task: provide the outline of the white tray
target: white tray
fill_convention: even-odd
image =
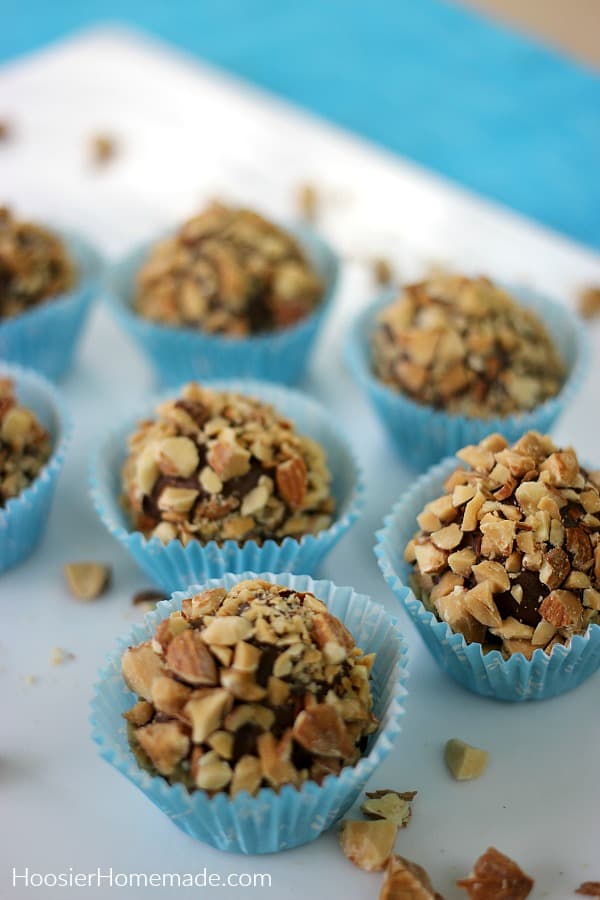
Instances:
[[[571,304],[578,285],[600,281],[600,258],[586,250],[230,78],[138,37],[112,30],[96,30],[0,69],[0,111],[15,122],[15,141],[0,148],[0,196],[21,211],[78,229],[112,258],[218,195],[253,203],[284,219],[294,215],[293,192],[299,181],[310,180],[326,192],[322,231],[350,260],[381,253],[395,258],[402,275],[410,279],[434,261],[533,285]],[[87,722],[91,686],[106,651],[141,613],[131,606],[131,594],[148,583],[97,521],[87,495],[86,459],[98,435],[152,389],[150,369],[101,308],[95,310],[76,364],[64,388],[75,417],[76,435],[60,483],[46,539],[34,558],[0,580],[0,683],[4,709],[0,740],[1,840],[0,897],[30,897],[22,882],[12,890],[12,870],[48,873],[75,871],[164,872],[270,873],[273,887],[213,889],[214,896],[363,900],[378,895],[380,876],[359,872],[340,854],[335,830],[307,847],[270,857],[242,858],[215,851],[182,834],[129,783],[97,757]],[[540,704],[503,705],[467,694],[440,673],[407,620],[404,624],[411,649],[411,682],[405,726],[394,753],[372,779],[372,786],[419,790],[410,826],[399,834],[397,851],[425,865],[446,900],[466,896],[452,885],[489,844],[516,858],[536,879],[535,897],[566,898],[584,880],[599,879],[598,676],[570,695]],[[354,438],[367,472],[369,506],[362,520],[328,559],[322,574],[373,596],[396,614],[401,612],[374,563],[372,534],[408,480],[374,416],[343,368],[339,349],[347,320],[375,293],[369,271],[360,261],[346,264],[335,309],[317,352],[306,389],[333,407]],[[595,367],[585,390],[562,421],[557,436],[600,465],[598,403],[600,332],[595,324]],[[112,562],[115,583],[107,598],[87,606],[72,601],[62,583],[62,563],[88,557]],[[490,770],[476,783],[458,785],[447,776],[442,759],[442,744],[455,735],[491,750]],[[111,130],[122,139],[123,155],[100,173],[85,162],[85,141],[91,132]],[[82,895],[98,899],[142,894],[141,890],[104,887],[91,889],[42,888],[37,894],[47,900]],[[54,645],[74,652],[76,659],[61,666],[50,665]],[[197,892],[167,888],[145,893],[162,898],[197,896]]]

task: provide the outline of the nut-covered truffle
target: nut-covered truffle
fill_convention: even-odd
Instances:
[[[308,779],[321,783],[323,778],[357,762],[368,735],[376,729],[369,678],[374,656],[363,654],[341,621],[329,613],[325,605],[313,595],[263,581],[241,581],[228,592],[217,587],[183,600],[182,611],[175,611],[158,625],[153,640],[127,650],[122,659],[123,678],[140,700],[124,715],[129,723],[131,745],[140,763],[174,781],[181,781],[191,790],[226,791],[232,796],[243,790],[255,795],[262,786],[278,789],[287,783],[298,787]]]
[[[0,320],[13,317],[25,312],[43,301],[68,291],[75,283],[75,267],[64,244],[58,236],[36,224],[16,220],[8,209],[0,207]]]
[[[564,380],[564,367],[557,350],[542,322],[535,313],[522,307],[508,294],[485,278],[472,279],[454,275],[442,274],[422,282],[405,287],[399,297],[380,312],[372,337],[373,370],[380,380],[419,403],[470,417],[484,418],[529,410],[558,393]]]
[[[556,644],[568,644],[572,635],[584,633],[589,624],[600,623],[600,476],[581,467],[574,449],[559,450],[549,437],[530,431],[510,447],[501,435],[491,435],[476,446],[467,446],[457,454],[470,468],[459,468],[446,480],[444,495],[427,504],[417,519],[421,529],[406,547],[406,559],[414,565],[414,586],[425,606],[468,641],[482,643],[484,650],[501,649],[506,658],[517,651],[529,658],[538,647],[549,653]]]
[[[197,329],[204,332],[237,337],[289,327],[309,315],[323,298],[323,283],[307,260],[298,242],[287,232],[250,210],[230,208],[217,203],[183,224],[177,233],[154,246],[138,274],[135,308],[140,315],[166,325]]]
[[[32,411],[18,404],[12,381],[7,378],[0,378],[0,508],[4,507],[9,499],[17,496],[33,482],[51,455],[51,437]]]
[[[229,392],[218,392],[190,382],[180,396],[159,405],[155,419],[142,422],[129,440],[130,452],[123,470],[125,500],[136,528],[148,536],[157,536],[164,542],[178,538],[185,544],[194,539],[204,542],[282,540],[287,536],[298,537],[327,528],[331,524],[334,502],[330,492],[331,477],[322,447],[309,437],[298,434],[291,423],[271,406],[251,397]]]

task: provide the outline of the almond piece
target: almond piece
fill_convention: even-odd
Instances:
[[[546,473],[548,483],[558,487],[568,487],[574,485],[576,477],[579,473],[579,465],[577,457],[573,449],[566,450],[553,453],[540,465],[540,471]]]
[[[487,766],[489,755],[487,751],[472,746],[458,739],[451,739],[446,742],[444,754],[446,765],[455,779],[460,781],[476,779],[482,775]]]
[[[121,669],[123,677],[129,689],[145,700],[152,701],[152,684],[155,678],[163,674],[164,668],[162,661],[152,648],[149,641],[136,647],[131,647],[123,654],[121,662]]]
[[[548,496],[548,489],[543,483],[531,481],[523,482],[515,489],[515,497],[521,509],[526,516],[536,512],[542,499]]]
[[[481,552],[484,556],[489,558],[500,557],[508,557],[512,550],[515,537],[515,523],[506,519],[502,519],[490,514],[484,517],[481,522],[480,526],[483,537],[481,548]]]
[[[181,488],[169,486],[163,489],[158,498],[157,504],[159,509],[164,512],[186,513],[191,509],[199,495],[199,491],[192,488]]]
[[[207,454],[207,462],[223,482],[235,477],[244,476],[250,470],[250,453],[234,441],[218,440],[210,449]]]
[[[154,714],[154,708],[151,702],[142,700],[135,703],[130,709],[123,713],[123,717],[131,724],[138,727],[145,725],[151,720]]]
[[[474,497],[466,504],[464,511],[463,520],[461,524],[461,528],[463,532],[469,532],[474,531],[477,527],[479,519],[479,513],[486,498],[482,492],[478,490]]]
[[[568,590],[554,590],[544,598],[539,609],[540,615],[557,628],[567,628],[578,630],[583,627],[583,607],[576,595]]]
[[[439,548],[445,550],[452,550],[460,544],[463,538],[463,534],[458,524],[453,523],[436,531],[431,534],[431,541]]]
[[[184,599],[182,603],[182,614],[191,622],[200,620],[206,615],[211,615],[218,610],[228,593],[222,588],[214,588],[195,595],[190,598]]]
[[[406,827],[412,812],[411,803],[416,795],[417,791],[405,792],[400,792],[389,790],[380,790],[366,793],[367,800],[361,806],[361,810],[366,817],[376,819],[385,819],[394,823],[398,828]]]
[[[477,583],[488,581],[493,593],[500,593],[509,590],[510,586],[510,580],[507,572],[503,565],[497,562],[485,560],[480,563],[472,566],[472,572]]]
[[[147,725],[136,730],[135,738],[148,756],[159,773],[166,776],[171,775],[180,761],[189,753],[189,739],[184,733],[178,723],[170,722],[161,722]]]
[[[264,731],[269,731],[275,723],[275,713],[267,707],[256,703],[248,703],[238,705],[225,716],[224,723],[225,729],[230,732],[235,732],[246,725],[250,724]]]
[[[228,691],[221,688],[215,688],[198,698],[192,698],[186,704],[183,711],[189,718],[192,724],[192,741],[197,744],[201,744],[215,731],[221,727],[226,708],[231,706],[232,698]]]
[[[381,819],[372,821],[345,820],[342,824],[340,835],[340,842],[342,850],[347,858],[357,866],[366,871],[380,871],[384,869],[392,853],[397,833],[397,826],[391,821]]]
[[[184,705],[189,698],[191,692],[189,688],[172,678],[161,675],[153,680],[152,685],[152,701],[157,710],[171,716],[175,716],[179,715]]]
[[[289,729],[278,742],[271,732],[265,732],[257,737],[257,747],[264,777],[273,788],[277,789],[285,784],[298,784],[298,772],[291,761],[292,739],[291,731]]]
[[[426,872],[422,867],[400,856],[392,855],[387,865],[378,900],[441,900],[440,895],[436,893]]]
[[[304,710],[298,715],[294,723],[293,730],[294,740],[311,753],[325,757],[350,758],[354,750],[354,746],[341,716],[337,710],[329,704],[321,703]]]
[[[424,574],[438,572],[446,566],[448,555],[446,551],[441,550],[428,541],[422,544],[415,544],[414,550],[419,570]]]
[[[200,633],[204,642],[210,645],[233,646],[249,637],[253,631],[252,623],[242,616],[216,616]]]
[[[216,730],[207,738],[206,742],[222,759],[230,760],[233,758],[234,750],[234,735],[224,730]]]
[[[587,896],[600,897],[600,881],[586,881],[581,884],[575,891],[576,894]]]
[[[484,900],[488,898],[498,900],[526,900],[534,886],[534,880],[527,876],[516,863],[491,846],[475,863],[471,874],[466,878],[457,881],[457,886],[465,889],[471,900]]]
[[[454,632],[461,633],[468,643],[482,643],[485,636],[485,628],[467,609],[464,603],[465,590],[459,593],[452,593],[439,598],[435,604],[439,617],[447,623]]]
[[[276,470],[275,477],[277,488],[280,496],[288,505],[292,509],[297,509],[301,508],[306,495],[307,485],[307,469],[304,461],[300,456],[295,456],[278,465]]]
[[[251,516],[263,510],[269,499],[270,492],[266,484],[259,484],[247,493],[243,499],[240,511],[242,520],[246,516]]]
[[[231,796],[235,796],[242,791],[246,791],[252,796],[256,794],[262,782],[263,776],[262,766],[259,759],[250,755],[244,755],[238,761],[234,769],[229,791]]]
[[[199,482],[204,491],[209,494],[219,494],[223,488],[223,482],[213,469],[206,465],[201,471],[199,477]]]
[[[173,638],[169,645],[166,657],[168,667],[178,677],[192,685],[215,685],[218,681],[216,664],[198,631],[187,630]]]
[[[466,593],[463,598],[465,607],[474,618],[483,625],[492,628],[497,628],[502,626],[502,620],[495,603],[493,597],[490,583],[486,581],[479,584]]]
[[[562,549],[555,547],[544,555],[544,561],[539,572],[539,580],[551,590],[553,590],[561,585],[570,572],[570,564],[568,556]]]
[[[571,557],[573,568],[582,571],[587,571],[592,565],[594,557],[590,540],[586,532],[581,527],[568,527],[566,530],[566,548]]]
[[[352,635],[339,619],[328,612],[320,612],[315,615],[313,619],[313,636],[318,646],[322,649],[329,643],[336,643],[342,647],[347,651],[351,650],[356,644]]]
[[[483,449],[477,445],[469,445],[459,450],[455,455],[474,469],[481,472],[487,473],[491,471],[495,464],[494,454],[489,450]]]
[[[256,672],[263,652],[257,647],[244,641],[241,641],[236,644],[233,656],[232,667],[243,672]]]
[[[179,477],[187,478],[193,474],[199,465],[199,455],[196,445],[189,437],[181,436],[164,438],[156,447],[156,458],[159,468],[164,474]]]
[[[70,591],[78,599],[88,601],[96,599],[104,592],[110,580],[111,570],[109,566],[95,562],[73,562],[65,564],[63,571]]]
[[[242,672],[230,667],[229,669],[221,669],[220,674],[221,685],[228,690],[238,699],[250,702],[260,701],[266,696],[267,690],[256,683],[252,673]]]
[[[472,549],[467,547],[450,554],[447,561],[453,572],[461,576],[467,576],[471,573],[472,567],[477,557],[475,553]]]
[[[200,756],[195,770],[194,779],[197,788],[209,791],[217,791],[222,790],[230,783],[232,776],[232,770],[228,762],[220,758],[216,752],[212,750]]]

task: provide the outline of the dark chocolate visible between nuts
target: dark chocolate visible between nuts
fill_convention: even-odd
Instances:
[[[519,651],[529,658],[538,647],[549,653],[556,644],[568,644],[572,635],[584,633],[590,623],[600,623],[600,477],[582,468],[573,448],[559,449],[549,437],[530,431],[511,446],[497,433],[457,453],[469,468],[459,468],[445,481],[445,494],[427,504],[417,518],[420,530],[406,547],[406,559],[413,564],[414,587],[425,606],[468,641],[482,643],[484,650],[498,648],[507,657]]]
[[[339,775],[343,767],[357,763],[367,736],[376,729],[369,678],[374,656],[363,654],[343,624],[312,594],[261,581],[239,582],[228,592],[220,588],[210,589],[185,600],[181,609],[159,623],[152,640],[128,649],[122,657],[122,672],[127,684],[140,700],[124,715],[129,722],[131,743],[140,763],[172,781],[181,781],[191,790],[226,791],[232,796],[243,790],[255,795],[262,785],[278,789],[287,783],[298,787],[307,780],[320,782],[329,774]]]

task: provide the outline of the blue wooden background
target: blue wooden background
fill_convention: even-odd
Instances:
[[[435,0],[165,0],[54,0],[0,0],[0,60],[9,60],[79,28],[99,22],[116,21],[141,28],[275,92],[416,161],[579,240],[600,248],[600,76],[558,53],[457,6]]]

